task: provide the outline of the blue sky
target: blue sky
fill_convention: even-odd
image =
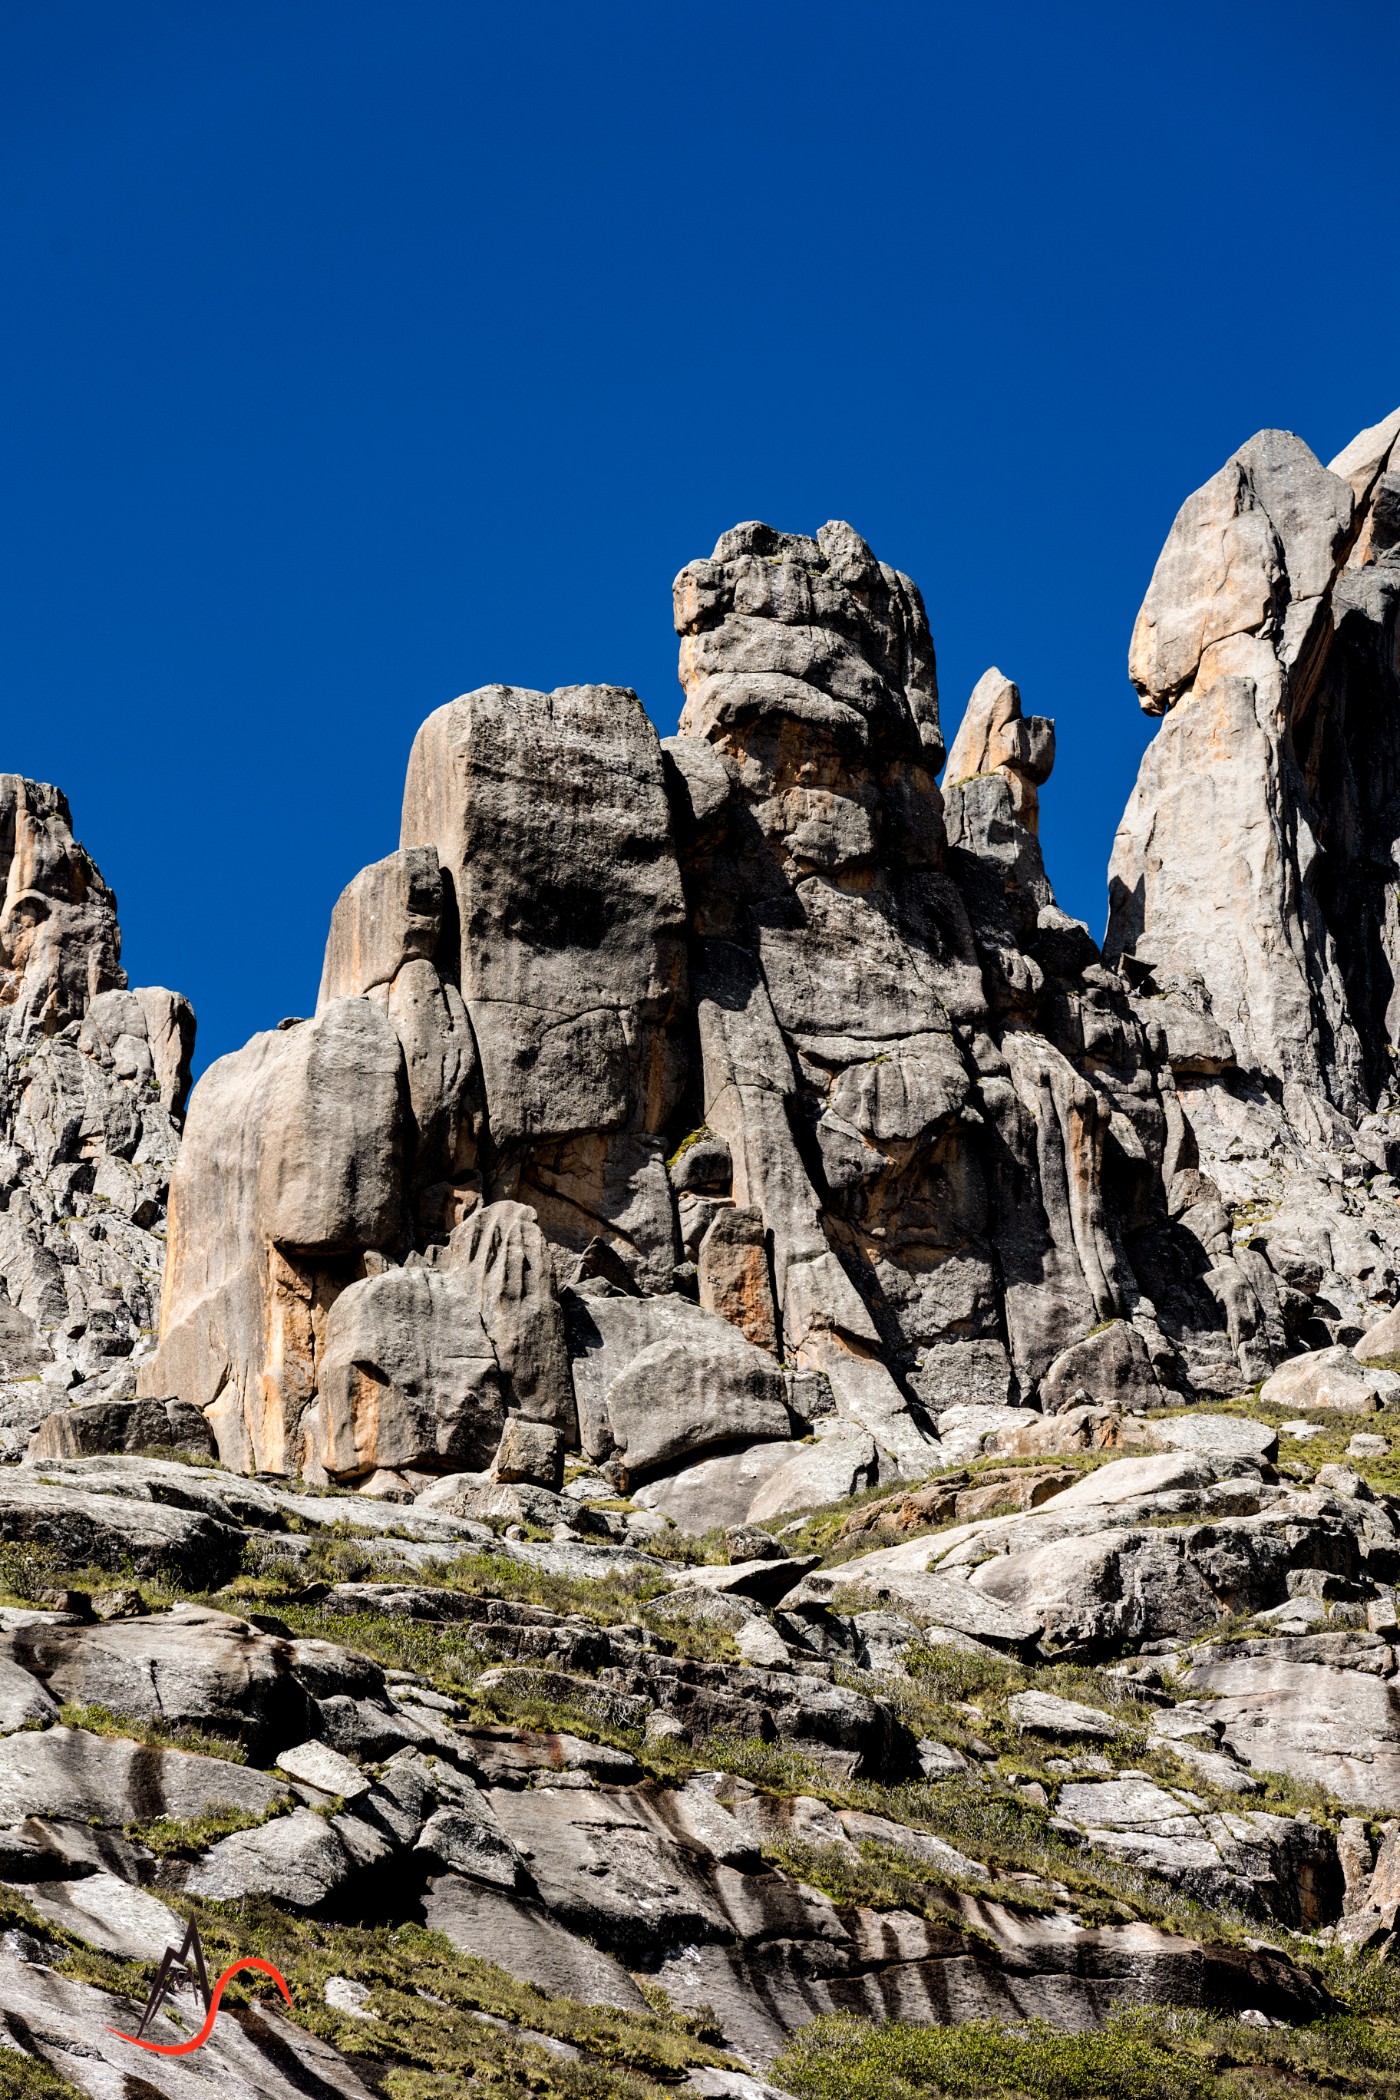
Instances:
[[[1047,859],[1062,902],[1102,931],[1106,854],[1148,734],[1125,675],[1127,634],[1177,505],[1259,426],[1295,428],[1324,456],[1400,402],[1393,222],[1393,99],[1400,17],[1378,4],[940,5],[473,6],[469,0],[240,0],[239,6],[48,0],[5,10],[0,89],[0,245],[4,269],[0,766],[61,783],[82,836],[119,895],[131,978],[186,990],[200,1015],[201,1063],[313,1002],[329,906],[355,870],[395,846],[403,767],[417,722],[452,695],[485,682],[633,684],[664,733],[679,710],[668,592],[674,571],[747,516],[801,532],[843,515],[925,591],[950,737],[974,679],[995,661],[1058,726],[1060,761],[1043,799]]]

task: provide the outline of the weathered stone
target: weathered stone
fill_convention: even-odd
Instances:
[[[225,1458],[248,1469],[286,1470],[301,1459],[304,1417],[314,1394],[313,1360],[329,1306],[344,1281],[346,1260],[394,1244],[402,1224],[403,1055],[389,1018],[366,999],[333,1001],[315,1020],[263,1036],[208,1068],[192,1098],[180,1163],[172,1185],[173,1218],[163,1300],[161,1349],[141,1375],[142,1391],[175,1395],[208,1411]]]
[[[1336,1346],[1300,1355],[1280,1367],[1262,1386],[1259,1399],[1266,1405],[1280,1407],[1332,1408],[1345,1412],[1370,1414],[1400,1395],[1400,1375],[1360,1363],[1348,1348]]]
[[[442,919],[442,881],[435,851],[428,845],[397,852],[361,871],[344,890],[333,909],[316,1011],[320,1012],[333,1001],[391,985],[405,964],[417,958],[433,960],[437,947]]]
[[[1400,1358],[1400,1308],[1398,1306],[1369,1328],[1355,1344],[1353,1352],[1361,1364],[1377,1364],[1393,1370],[1393,1359]]]
[[[1019,689],[994,668],[985,672],[973,691],[947,761],[944,789],[950,791],[973,778],[995,773],[1007,780],[1017,820],[1033,833],[1039,829],[1037,788],[1049,778],[1055,758],[1054,724],[1044,718],[1023,718]]]
[[[757,1346],[771,1352],[777,1348],[777,1317],[769,1275],[766,1235],[760,1211],[731,1205],[718,1210],[699,1242],[697,1257],[699,1300],[701,1307],[729,1321]]]
[[[328,1314],[320,1363],[314,1445],[331,1477],[354,1478],[380,1467],[461,1470],[487,1465],[499,1442],[506,1417],[497,1360],[470,1294],[451,1273],[421,1268],[389,1269],[352,1284],[337,1297]]]
[[[1192,1666],[1188,1684],[1211,1698],[1211,1713],[1223,1726],[1225,1743],[1247,1766],[1263,1771],[1279,1771],[1322,1785],[1342,1799],[1379,1813],[1390,1812],[1400,1798],[1400,1705],[1390,1682],[1367,1673],[1311,1661],[1293,1660],[1274,1643],[1277,1652],[1228,1660],[1228,1655]]]
[[[1041,1692],[1028,1691],[1013,1695],[1007,1702],[1008,1714],[1014,1725],[1024,1732],[1049,1736],[1070,1741],[1106,1741],[1115,1739],[1125,1732],[1123,1724],[1101,1709]]]
[[[1130,1412],[1162,1404],[1163,1396],[1141,1337],[1125,1320],[1114,1320],[1061,1353],[1049,1366],[1040,1382],[1040,1400],[1045,1413],[1054,1413],[1083,1405],[1106,1405]]]
[[[195,2060],[141,2053],[141,2071],[133,2075],[130,2040],[141,2020],[140,1999],[116,1997],[8,1952],[0,1954],[0,2014],[8,2033],[24,2035],[19,2064],[34,2056],[90,2100],[103,2100],[130,2087],[134,2075],[157,2100],[185,2100],[202,2091],[218,2092],[226,2100],[304,2100],[308,2090],[339,2100],[371,2100],[370,2091],[345,2056],[262,2002],[255,2020],[221,2018]],[[147,2035],[165,2049],[189,2042],[193,2000],[186,1994],[179,2005],[184,2021],[179,2026],[164,2012],[158,2013]],[[177,1931],[170,1942],[178,1947],[183,1931]]]
[[[1307,1821],[1247,1811],[1218,1815],[1192,1813],[1201,1806],[1195,1794],[1174,1794],[1139,1773],[1063,1786],[1057,1812],[1080,1827],[1098,1848],[1182,1886],[1205,1902],[1228,1905],[1305,1930],[1336,1914],[1341,1902],[1342,1878],[1332,1834]]]
[[[460,1283],[472,1297],[499,1367],[507,1407],[530,1421],[552,1426],[572,1443],[577,1440],[577,1422],[564,1325],[548,1244],[532,1210],[525,1204],[501,1201],[478,1207],[456,1228],[438,1258],[443,1269]]]
[[[502,1483],[531,1483],[557,1492],[563,1483],[564,1439],[560,1431],[546,1424],[515,1416],[508,1418],[490,1470],[492,1479]]]
[[[630,1475],[642,1475],[692,1451],[727,1442],[788,1437],[791,1427],[779,1365],[726,1322],[679,1297],[640,1299],[569,1294],[568,1309],[575,1387],[585,1450],[596,1459],[615,1453]]]
[[[1270,1463],[1278,1454],[1278,1433],[1268,1424],[1240,1416],[1198,1413],[1155,1420],[1143,1427],[1142,1436],[1161,1447],[1195,1452],[1212,1459],[1239,1459],[1259,1464]]]
[[[843,1435],[835,1432],[803,1446],[766,1479],[749,1504],[746,1515],[751,1523],[761,1524],[784,1514],[837,1502],[874,1484],[879,1459],[873,1439],[865,1434]]]
[[[166,1577],[192,1587],[214,1587],[236,1573],[243,1549],[242,1535],[231,1526],[189,1508],[172,1507],[124,1496],[82,1492],[68,1483],[48,1485],[41,1471],[14,1469],[0,1484],[0,1539],[37,1545],[52,1552],[63,1567],[79,1568],[91,1565],[113,1570],[130,1569],[142,1577]]]
[[[495,1891],[450,1873],[431,1880],[423,1904],[424,1923],[447,1937],[464,1954],[499,1965],[524,1982],[592,2004],[639,2012],[646,2010],[646,2000],[621,1964],[558,1922],[547,1910],[511,1901]]]
[[[662,1512],[684,1531],[696,1536],[746,1521],[761,1487],[793,1461],[804,1456],[809,1447],[786,1439],[777,1439],[693,1463],[653,1478],[635,1491],[634,1500],[643,1508]]]
[[[27,1816],[46,1816],[119,1828],[164,1817],[188,1822],[221,1807],[265,1814],[284,1798],[285,1790],[269,1775],[213,1757],[150,1747],[131,1740],[104,1737],[55,1726],[41,1733],[22,1732],[0,1739],[0,1819],[13,1825]]]
[[[217,1443],[201,1411],[178,1400],[132,1399],[83,1401],[48,1415],[29,1443],[24,1457],[30,1462],[111,1452],[138,1453],[160,1449],[176,1450],[207,1458],[217,1457]]]
[[[657,739],[634,693],[611,687],[571,687],[549,694],[495,685],[467,695],[431,715],[415,739],[405,788],[402,845],[435,847],[455,904],[461,985],[482,1057],[489,1123],[498,1145],[596,1132],[661,1129],[674,1103],[683,1068],[672,1024],[684,991],[683,913]],[[567,1231],[560,1212],[542,1212],[547,1230]]]
[[[353,1801],[368,1791],[371,1782],[359,1767],[321,1742],[309,1740],[282,1751],[276,1759],[277,1769],[327,1795]]]
[[[186,1878],[186,1893],[229,1902],[250,1895],[269,1896],[295,1910],[315,1910],[340,1887],[350,1873],[350,1861],[343,1845],[323,1818],[306,1809],[296,1809],[289,1815],[219,1840]]]
[[[997,1339],[944,1342],[927,1351],[909,1376],[911,1386],[928,1412],[937,1418],[949,1407],[969,1404],[1008,1407],[1016,1404],[1017,1383],[1005,1345]]]
[[[768,1605],[777,1604],[792,1590],[813,1565],[812,1559],[765,1558],[728,1565],[705,1565],[684,1569],[677,1579],[677,1586],[682,1590],[692,1587],[716,1594],[743,1597]]]

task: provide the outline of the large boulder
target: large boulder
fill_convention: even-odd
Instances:
[[[615,1456],[628,1475],[640,1477],[688,1454],[712,1446],[790,1437],[792,1427],[782,1370],[776,1360],[719,1317],[679,1297],[642,1298],[575,1292],[567,1294],[575,1388],[584,1447],[595,1460]]]
[[[1384,1073],[1386,1022],[1394,933],[1381,857],[1369,845],[1371,825],[1388,821],[1364,785],[1388,759],[1396,675],[1382,636],[1389,604],[1372,589],[1364,543],[1373,484],[1360,496],[1292,433],[1264,430],[1248,442],[1180,509],[1132,635],[1130,672],[1146,710],[1166,717],[1146,756],[1113,850],[1108,948],[1147,961],[1158,976],[1203,985],[1212,1019],[1227,1031],[1240,1064],[1324,1095],[1346,1113],[1361,1112]],[[1330,863],[1320,885],[1311,874],[1325,834]],[[1325,692],[1352,697],[1318,705]]]
[[[1040,1405],[1049,1414],[1088,1404],[1108,1405],[1131,1412],[1161,1404],[1164,1398],[1142,1338],[1126,1320],[1113,1320],[1060,1353],[1049,1366],[1040,1382]]]
[[[1261,1387],[1260,1398],[1265,1405],[1292,1410],[1329,1408],[1351,1413],[1371,1413],[1400,1397],[1400,1375],[1377,1366],[1359,1363],[1352,1351],[1339,1345],[1299,1355],[1281,1366]]]
[[[89,1625],[49,1625],[39,1622],[4,1636],[0,1651],[44,1686],[55,1701],[80,1707],[100,1707],[134,1722],[195,1729],[240,1743],[263,1762],[287,1743],[303,1739],[315,1711],[296,1673],[293,1645],[257,1632],[245,1621],[214,1611],[182,1606],[168,1614]]]
[[[1225,1745],[1248,1766],[1265,1772],[1276,1771],[1325,1788],[1341,1799],[1380,1814],[1391,1814],[1400,1800],[1400,1699],[1391,1678],[1311,1659],[1309,1642],[1281,1640],[1250,1645],[1262,1651],[1238,1655],[1216,1649],[1192,1667],[1187,1681],[1192,1691],[1205,1696],[1211,1718],[1223,1727]]]
[[[313,1448],[331,1478],[354,1478],[384,1467],[457,1471],[487,1466],[499,1440],[506,1413],[497,1361],[471,1293],[451,1274],[420,1267],[389,1269],[350,1285],[330,1307],[319,1365]]]

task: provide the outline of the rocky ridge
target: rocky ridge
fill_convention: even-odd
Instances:
[[[76,1267],[87,1320],[39,1330],[54,1361],[0,1486],[0,1843],[17,1909],[0,1957],[0,2011],[12,2040],[103,2100],[124,2060],[101,2033],[185,1916],[279,1949],[309,1996],[289,2020],[248,2015],[216,2074],[237,2092],[318,2079],[320,2091],[385,2091],[391,2063],[516,2091],[485,2035],[509,2034],[541,2090],[638,2092],[637,2077],[736,2094],[823,2091],[793,2037],[848,2018],[1097,2026],[1125,2005],[1215,2008],[1214,2051],[1262,2050],[1278,2090],[1307,2090],[1317,2018],[1375,2002],[1398,1928],[1400,1475],[1389,1430],[1400,1387],[1388,1014],[1393,684],[1392,417],[1324,469],[1295,437],[1264,432],[1181,510],[1133,637],[1133,679],[1162,721],[1116,844],[1107,948],[1055,905],[1037,840],[1055,733],[996,669],[979,681],[945,764],[932,643],[917,589],[840,524],[807,539],[746,524],[676,579],[685,714],[664,742],[624,690],[483,688],[437,711],[413,745],[399,850],[357,876],[334,909],[316,1009],[216,1063],[195,1090],[171,1190],[159,1344],[99,1376],[88,1238]],[[115,911],[47,789],[12,783],[58,843],[49,934],[18,941],[14,1037],[37,1068],[14,1129],[61,1128],[70,1221],[86,1221],[122,1160],[134,1182],[130,1233],[158,1234],[188,1032],[171,997],[117,986]],[[58,1153],[28,1148],[4,1218],[46,1248]],[[422,2022],[370,1922],[431,1963],[439,2032]],[[1370,2071],[1328,2058],[1339,2090],[1392,2091],[1374,2035]],[[86,1120],[52,1109],[54,1058]]]

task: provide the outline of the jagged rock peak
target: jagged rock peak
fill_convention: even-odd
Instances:
[[[922,600],[912,580],[879,561],[852,527],[837,520],[822,527],[814,540],[780,533],[761,523],[746,523],[721,536],[710,559],[691,563],[677,578],[674,590],[676,630],[682,637],[680,676],[687,697],[680,732],[708,737],[712,728],[783,715],[857,745],[907,744],[910,723],[931,768],[943,763],[935,657]]]
[[[1107,951],[1149,965],[1158,982],[1196,985],[1205,1011],[1227,1033],[1241,1067],[1303,1090],[1352,1119],[1382,1105],[1394,1080],[1391,1046],[1400,1036],[1394,846],[1400,834],[1400,680],[1396,668],[1396,609],[1400,601],[1400,411],[1356,440],[1326,469],[1296,435],[1266,430],[1249,441],[1179,511],[1134,630],[1129,668],[1146,710],[1167,717],[1147,753],[1113,849]]]
[[[1000,774],[1007,782],[1016,819],[1031,833],[1039,832],[1038,788],[1047,781],[1053,768],[1055,750],[1054,723],[1045,717],[1024,717],[1019,688],[994,666],[983,675],[973,691],[949,755],[945,773],[945,786],[950,788],[987,774]]]
[[[1036,790],[1050,772],[1054,732],[998,673],[980,684],[960,741],[975,771],[944,792],[934,649],[918,590],[841,523],[804,538],[748,523],[679,574],[674,595],[685,706],[679,734],[660,742],[633,692],[614,687],[478,688],[429,717],[409,757],[400,848],[355,878],[334,908],[316,1017],[262,1036],[209,1070],[196,1094],[177,1175],[160,1348],[141,1389],[204,1409],[227,1462],[408,1494],[487,1464],[513,1418],[525,1417],[663,1500],[761,1492],[765,1509],[832,1479],[926,1471],[943,1453],[942,1415],[1107,1378],[1116,1394],[1222,1389],[1272,1368],[1283,1333],[1232,1254],[1219,1252],[1206,1285],[1200,1244],[1167,1212],[1180,1120],[1158,1089],[1167,1054],[1082,926],[1056,907],[1035,837]],[[825,1425],[822,1465],[801,1448],[813,1422]]]
[[[16,1457],[60,1395],[82,1400],[119,1398],[134,1391],[134,1364],[153,1347],[163,1254],[166,1201],[193,1051],[194,1017],[185,999],[160,987],[126,988],[115,898],[73,833],[68,803],[57,787],[0,775],[0,1017],[0,1455]]]

